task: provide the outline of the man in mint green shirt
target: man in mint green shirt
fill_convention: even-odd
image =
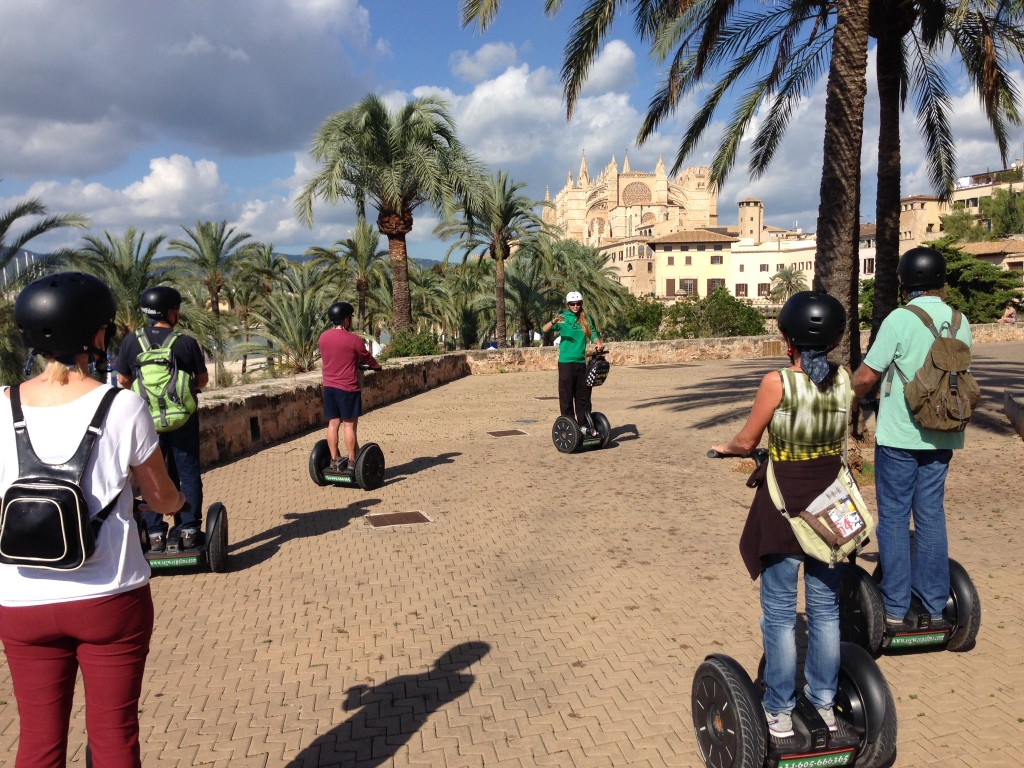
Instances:
[[[939,432],[918,427],[904,397],[903,380],[912,380],[931,348],[935,336],[911,310],[896,309],[883,322],[873,345],[854,375],[854,390],[859,397],[869,393],[883,377],[876,436],[875,459],[876,494],[879,518],[877,533],[883,575],[881,585],[887,625],[892,629],[911,628],[905,622],[913,594],[918,597],[934,628],[949,627],[942,614],[949,595],[948,548],[944,507],[944,486],[953,450],[964,447],[964,432]],[[955,311],[943,301],[946,267],[943,255],[930,247],[917,247],[902,255],[896,272],[910,305],[924,309],[941,335],[947,335]],[[971,328],[963,317],[955,337],[972,346]],[[909,524],[913,513],[915,535],[911,543]]]
[[[556,316],[542,327],[544,332],[557,328],[561,336],[558,359],[558,372],[560,412],[562,416],[574,417],[578,424],[584,427],[587,423],[586,415],[590,413],[592,388],[586,384],[586,348],[588,341],[592,341],[597,352],[603,351],[604,347],[600,340],[598,329],[591,318],[583,310],[583,297],[579,291],[570,291],[566,298],[567,309]]]

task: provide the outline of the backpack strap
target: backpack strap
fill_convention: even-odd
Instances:
[[[29,436],[20,398],[20,385],[10,387],[11,403],[20,476],[52,476],[80,484],[97,437],[102,434],[105,418],[114,399],[121,390],[110,387],[103,397],[74,455],[68,461],[61,464],[50,464],[42,461],[35,452]],[[97,516],[101,521],[107,517],[120,496],[120,492]]]
[[[911,312],[921,320],[932,334],[935,339],[941,338],[941,333],[937,330],[929,314],[918,306],[908,304],[901,308]],[[894,374],[898,375],[904,386],[910,380],[902,373],[894,359],[886,373],[884,384],[884,396],[890,396]],[[950,337],[954,339],[961,320],[960,312],[953,309],[953,321],[950,326]]]
[[[181,333],[175,331],[166,338],[164,342],[161,346],[163,348],[171,349],[174,343],[181,335]]]
[[[152,345],[144,326],[136,331],[136,335],[140,344],[141,352],[146,352],[151,349]]]

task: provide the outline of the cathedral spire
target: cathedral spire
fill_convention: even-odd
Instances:
[[[578,176],[581,187],[589,183],[589,177],[585,155],[585,151],[583,149],[581,163]]]
[[[659,159],[654,173],[658,176],[667,176],[665,165],[663,159],[663,157],[659,155]]]
[[[630,165],[628,157],[628,151],[624,158],[624,163],[622,173],[630,173],[631,171]]]

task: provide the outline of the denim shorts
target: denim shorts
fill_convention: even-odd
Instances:
[[[338,419],[349,421],[357,419],[361,414],[361,391],[352,392],[332,387],[323,387],[324,416],[327,420]]]

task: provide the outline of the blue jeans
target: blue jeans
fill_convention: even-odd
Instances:
[[[765,568],[761,574],[761,603],[763,614],[761,621],[765,658],[764,680],[765,684],[764,706],[771,713],[791,712],[795,706],[795,695],[797,656],[795,628],[797,611],[797,591],[800,565],[804,566],[805,599],[808,628],[808,644],[804,667],[805,695],[819,709],[833,706],[837,688],[840,663],[840,637],[838,603],[840,571],[810,557],[775,555],[763,559]]]
[[[190,508],[180,515],[180,522],[183,528],[200,528],[202,523],[203,489],[200,468],[200,446],[199,415],[195,412],[184,426],[177,430],[159,434],[160,448],[164,456],[171,479],[184,495]],[[168,529],[164,516],[148,511],[145,515],[146,526],[149,533],[162,533]]]
[[[944,507],[944,486],[952,453],[950,449],[910,450],[875,445],[875,473],[878,516],[877,537],[883,574],[881,584],[885,612],[889,617],[903,619],[909,611],[912,592],[917,595],[926,611],[934,618],[941,618],[950,593],[947,534]],[[909,532],[911,511],[914,522],[913,552]]]

